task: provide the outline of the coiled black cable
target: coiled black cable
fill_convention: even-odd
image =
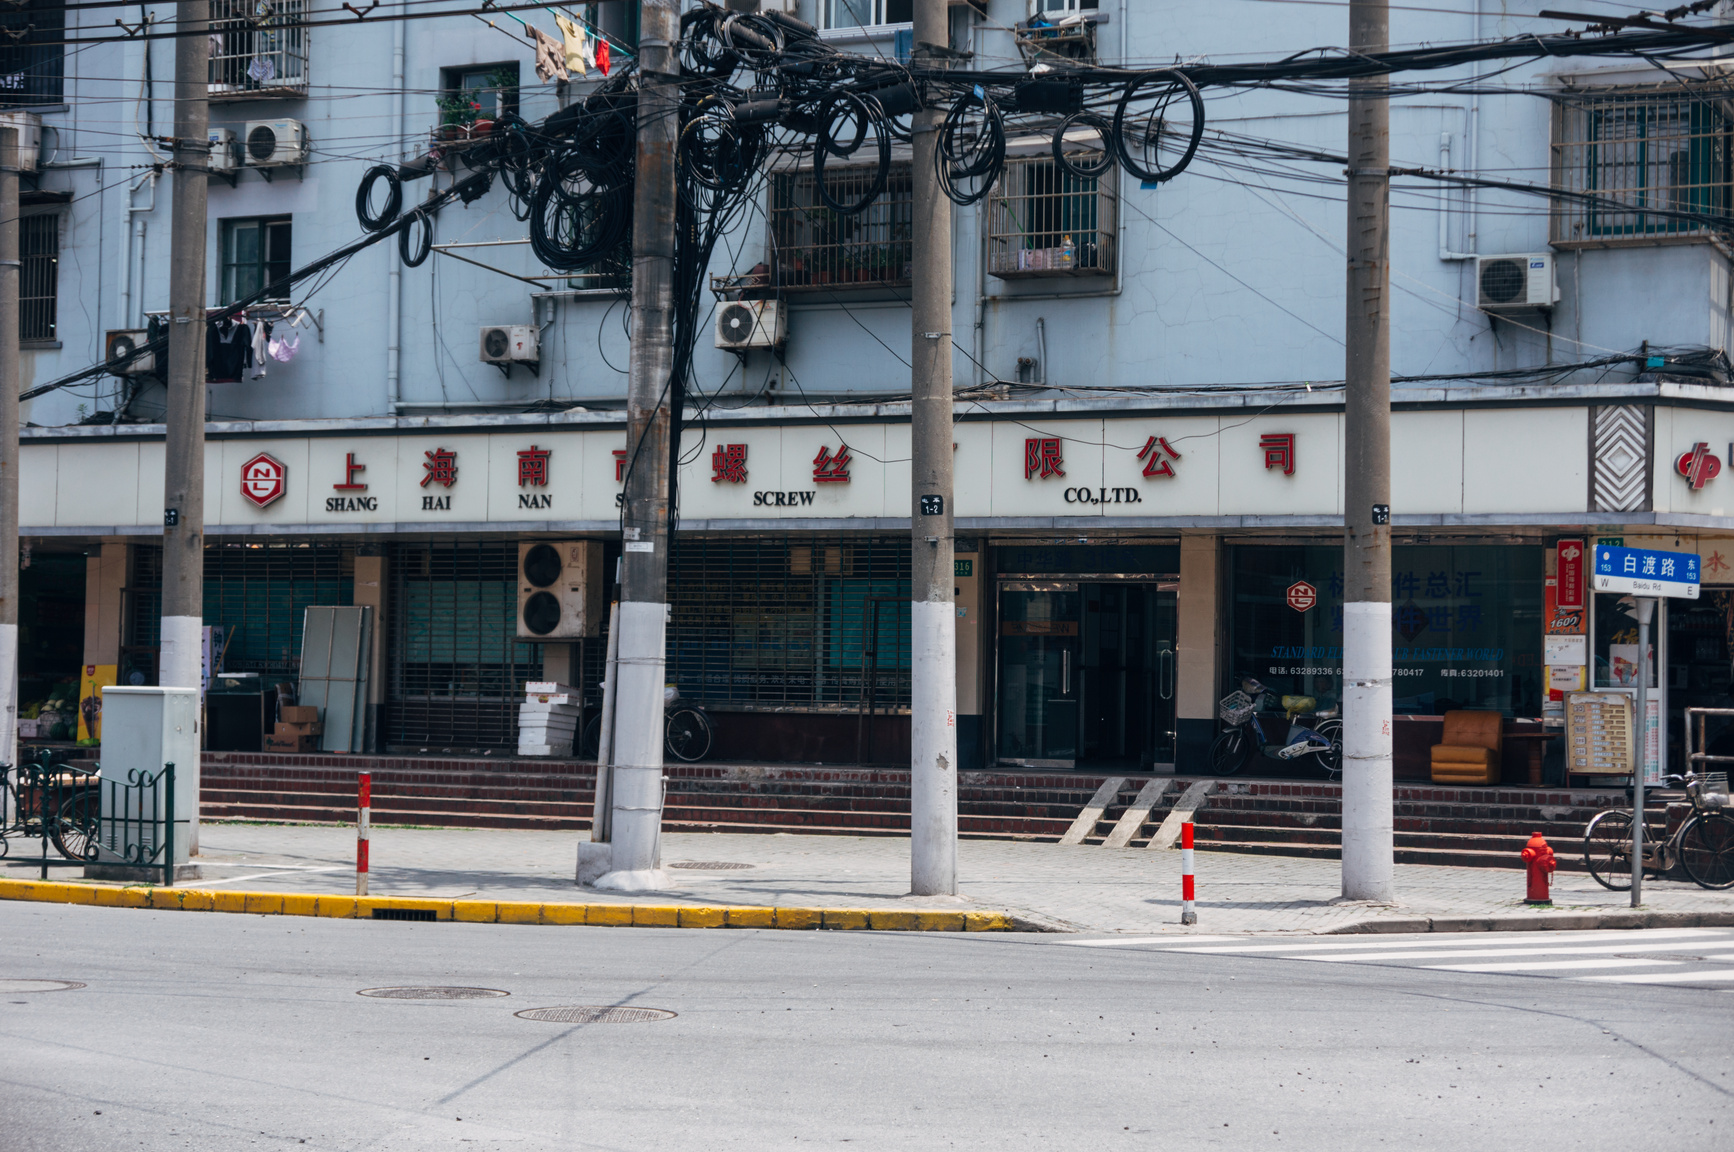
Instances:
[[[431,254],[433,229],[432,218],[429,212],[422,207],[414,208],[402,223],[398,235],[399,254],[404,265],[411,268],[420,266]],[[412,233],[419,233],[419,242],[411,240]]]
[[[859,214],[879,198],[887,185],[891,162],[891,138],[882,113],[876,111],[877,106],[852,93],[845,91],[836,94],[821,112],[818,138],[815,144],[813,168],[815,188],[823,204],[840,215],[851,216]],[[870,132],[877,148],[876,164],[866,190],[858,199],[847,203],[838,200],[832,192],[825,174],[829,157],[848,158],[860,149]],[[846,142],[838,141],[837,130],[842,123],[853,123],[854,136]]]
[[[960,96],[940,125],[934,156],[935,168],[941,188],[947,197],[960,206],[972,205],[985,197],[997,181],[1004,164],[1006,149],[1004,121],[995,102],[978,86]],[[978,102],[982,107],[981,127],[972,140],[965,140],[964,130],[970,108]],[[978,188],[969,192],[959,189],[958,182],[979,180]]]
[[[393,166],[380,163],[368,169],[357,188],[355,200],[356,215],[362,228],[369,232],[377,232],[390,225],[401,212],[403,199],[402,182]],[[382,179],[386,181],[388,190],[385,203],[378,213],[374,213],[371,208],[373,190],[376,183]]]
[[[1205,127],[1205,111],[1202,97],[1196,85],[1182,72],[1171,70],[1159,70],[1142,74],[1128,82],[1116,107],[1112,127],[1120,161],[1129,173],[1146,182],[1162,183],[1172,179],[1187,168],[1198,148]],[[1172,163],[1152,166],[1144,162],[1148,158],[1160,159],[1163,148],[1171,145],[1163,138],[1170,135],[1166,113],[1177,98],[1184,98],[1190,106],[1191,126],[1178,158]],[[1128,125],[1128,111],[1141,92],[1159,86],[1159,90],[1145,99],[1155,100],[1150,110],[1136,115],[1143,125]]]

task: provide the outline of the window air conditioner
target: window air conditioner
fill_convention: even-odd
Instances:
[[[517,637],[554,640],[600,636],[603,611],[603,544],[598,541],[520,541],[519,549]]]
[[[784,302],[776,300],[745,300],[727,302],[718,311],[715,326],[715,347],[738,352],[756,348],[774,348],[786,342],[786,316]]]
[[[18,164],[21,171],[32,172],[37,170],[41,151],[41,116],[35,113],[16,111],[0,112],[0,127],[11,127],[17,130]]]
[[[539,329],[532,325],[510,325],[506,326],[485,326],[480,329],[480,358],[482,362],[508,365],[512,363],[535,363],[539,361]]]
[[[233,173],[238,166],[235,132],[229,128],[208,128],[208,137],[210,148],[208,167],[210,172],[222,174]]]
[[[105,361],[111,374],[120,377],[148,376],[156,373],[155,352],[148,352],[138,356],[137,351],[148,343],[148,330],[134,330],[108,330],[105,335]]]
[[[251,167],[271,167],[303,164],[309,149],[305,126],[300,120],[280,120],[248,122],[245,126],[245,162]]]
[[[1551,307],[1560,299],[1554,273],[1554,260],[1551,252],[1477,257],[1478,308],[1491,313],[1517,312]]]

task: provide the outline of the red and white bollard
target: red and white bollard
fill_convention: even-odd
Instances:
[[[358,776],[358,803],[356,881],[356,894],[361,897],[368,894],[371,789],[371,772],[360,772]]]
[[[1184,822],[1181,827],[1181,843],[1183,906],[1181,917],[1181,925],[1194,925],[1198,922],[1194,904],[1195,895],[1194,880],[1194,826],[1192,822]]]

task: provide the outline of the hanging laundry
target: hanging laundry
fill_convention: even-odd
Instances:
[[[588,68],[586,58],[587,37],[582,27],[574,21],[561,14],[555,14],[554,18],[564,40],[564,64],[568,71],[581,77],[586,76]]]
[[[608,40],[598,38],[596,42],[595,57],[596,65],[605,77],[610,74],[610,53]]]
[[[286,363],[292,360],[298,348],[299,338],[297,337],[292,341],[285,338],[271,338],[268,343],[268,352],[270,356],[280,362]]]
[[[208,325],[206,348],[208,382],[235,382],[242,380],[250,352],[251,334],[246,325],[230,319]]]
[[[262,85],[267,83],[274,79],[276,75],[274,61],[271,57],[263,55],[255,55],[247,67],[247,74],[256,82]]]
[[[256,379],[265,376],[269,354],[268,350],[271,328],[269,323],[257,322],[252,324],[251,345],[252,364],[251,379]]]
[[[564,62],[564,44],[551,38],[534,26],[526,23],[525,26],[536,46],[535,70],[539,79],[545,82],[553,78],[563,82],[570,80]]]
[[[208,37],[208,43],[209,55],[213,60],[223,56],[223,36],[221,32],[211,31]]]

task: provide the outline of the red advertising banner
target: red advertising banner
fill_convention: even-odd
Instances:
[[[1587,551],[1584,538],[1560,539],[1557,543],[1557,608],[1569,611],[1582,611],[1585,607],[1586,573]]]

